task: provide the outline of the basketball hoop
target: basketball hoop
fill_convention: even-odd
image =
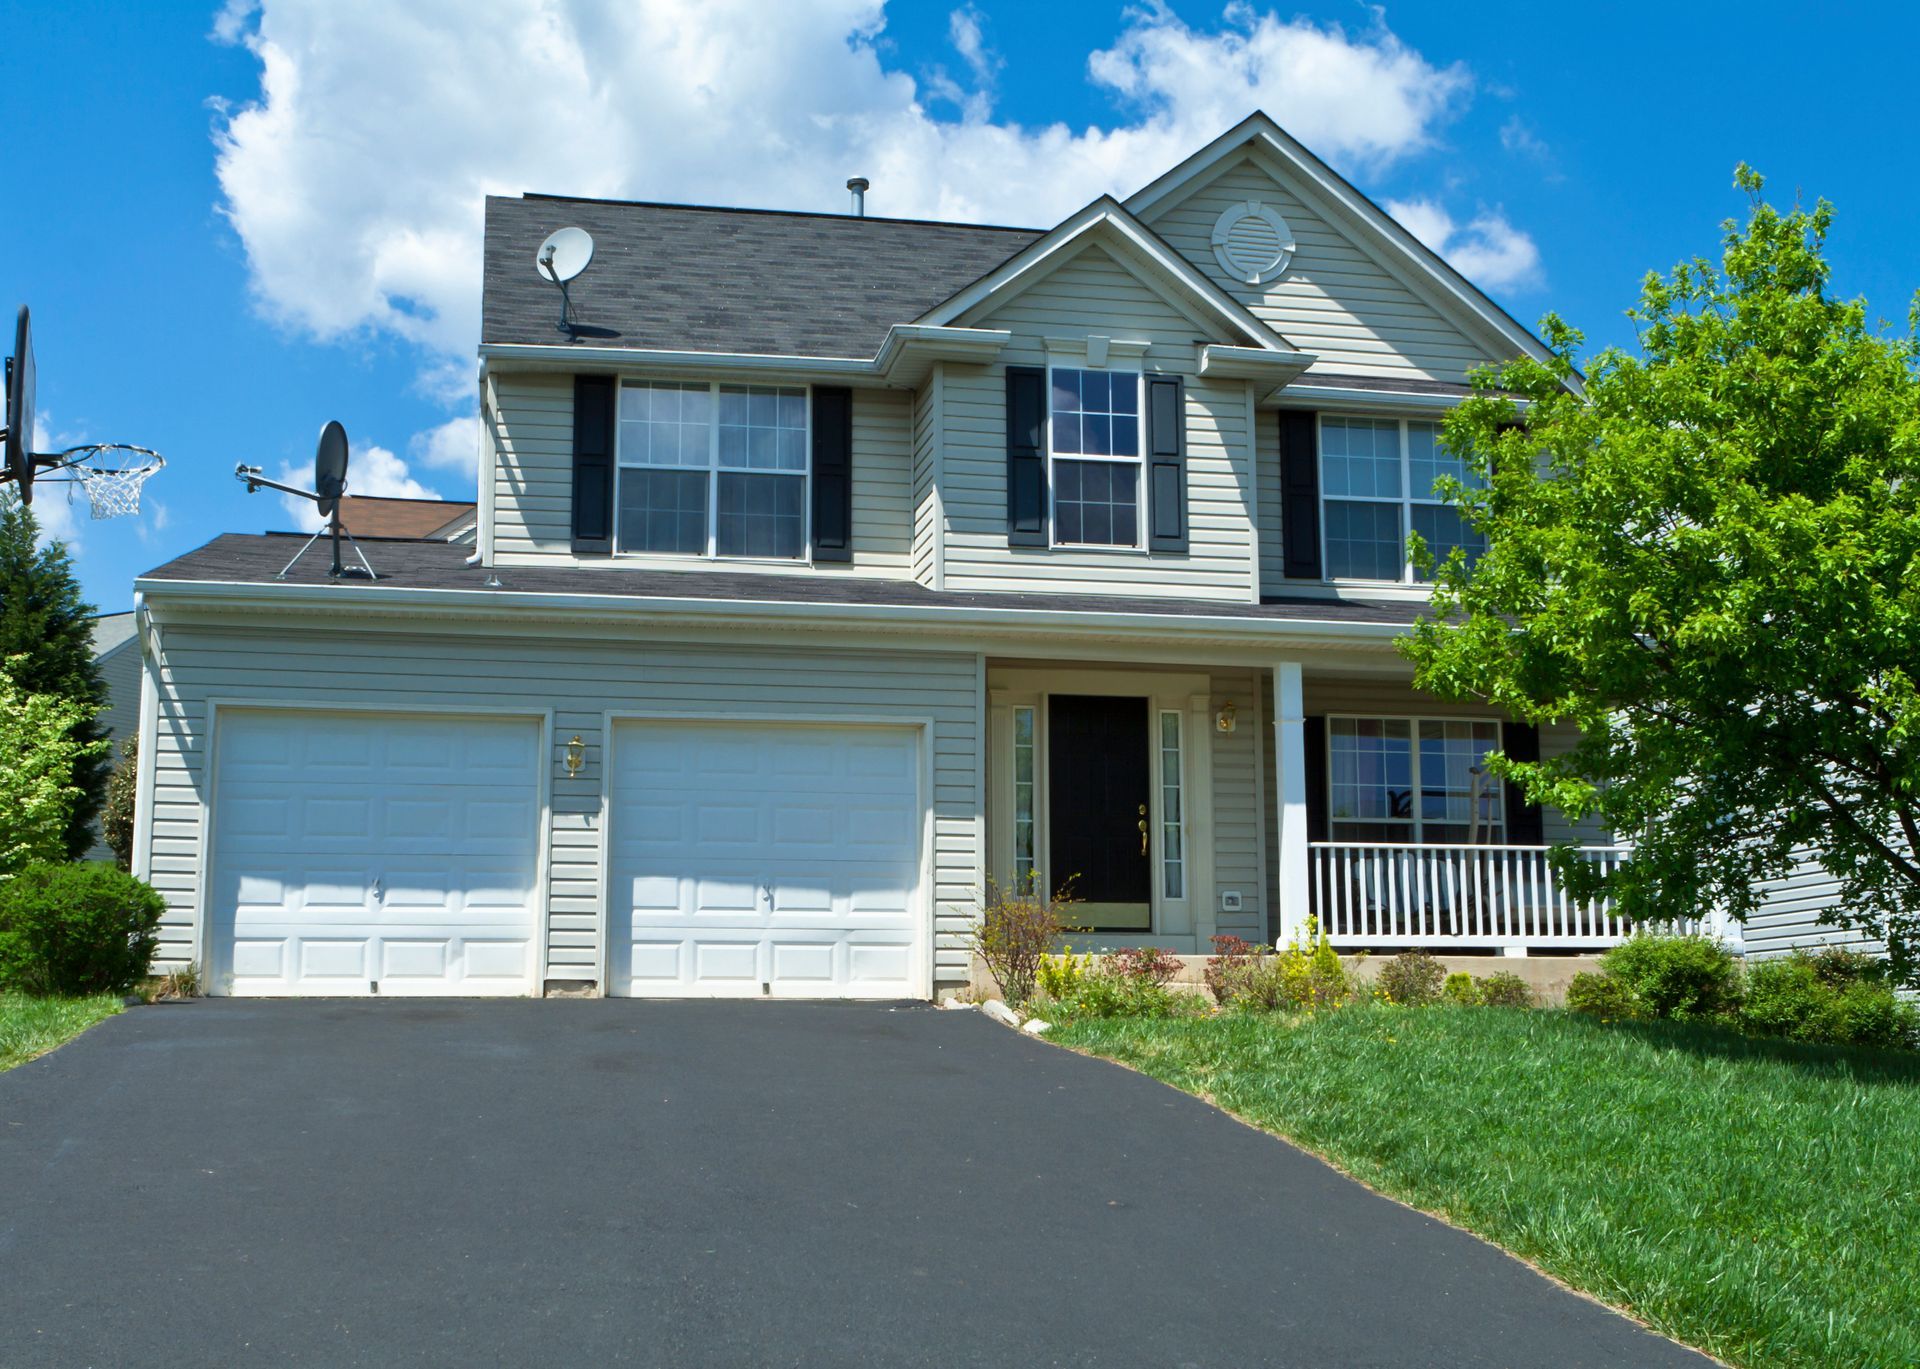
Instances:
[[[59,473],[82,486],[90,505],[92,518],[98,520],[138,514],[142,485],[166,466],[163,457],[151,450],[126,443],[82,444],[59,453],[56,464],[44,469],[57,480]]]

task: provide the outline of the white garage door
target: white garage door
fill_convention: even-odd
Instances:
[[[610,897],[613,993],[649,996],[925,997],[927,923],[919,895],[922,819],[917,732],[905,728],[648,722],[617,725],[612,759]]]
[[[232,710],[219,714],[210,903],[215,992],[284,995],[488,995],[532,992],[536,961],[539,728],[530,720]]]

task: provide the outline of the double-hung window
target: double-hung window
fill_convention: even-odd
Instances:
[[[618,546],[621,551],[771,559],[802,559],[807,555],[808,397],[805,388],[670,382],[625,382],[620,391],[618,447]]]
[[[1053,539],[1056,545],[1140,547],[1142,466],[1141,451],[1141,373],[1053,367],[1050,372],[1049,452],[1051,475]]]
[[[1500,724],[1485,720],[1331,717],[1327,725],[1330,836],[1333,840],[1438,843],[1459,842],[1498,843],[1505,826],[1501,784],[1486,769],[1485,756],[1500,746]]]
[[[1437,423],[1414,420],[1353,418],[1323,415],[1320,421],[1321,480],[1326,574],[1328,578],[1416,583],[1421,579],[1408,554],[1408,532],[1418,532],[1437,560],[1444,560],[1455,546],[1464,548],[1471,561],[1483,548],[1483,539],[1468,527],[1460,511],[1446,503],[1435,487],[1441,476],[1450,476],[1471,489],[1480,483],[1464,463],[1444,450]]]

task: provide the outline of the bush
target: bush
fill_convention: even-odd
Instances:
[[[0,986],[37,994],[78,995],[126,991],[147,974],[157,943],[156,931],[166,903],[150,886],[104,863],[61,864],[45,863],[29,866],[0,886]]]
[[[1211,938],[1216,954],[1207,961],[1203,971],[1204,981],[1218,1003],[1224,1006],[1233,995],[1235,982],[1251,964],[1265,956],[1266,948],[1232,935],[1216,935]]]
[[[1172,982],[1181,971],[1182,965],[1177,955],[1164,949],[1149,946],[1140,948],[1127,948],[1106,956],[1104,967],[1107,972],[1119,978],[1146,981],[1158,986],[1164,986]]]
[[[1911,1047],[1920,1044],[1920,1010],[1898,998],[1891,986],[1856,963],[1841,962],[1829,951],[1813,955],[1798,953],[1786,958],[1759,963],[1749,973],[1746,997],[1740,1011],[1740,1026],[1757,1034],[1825,1044]]]
[[[121,758],[108,779],[99,822],[102,842],[113,852],[121,870],[129,870],[131,866],[138,770],[136,737],[129,736],[122,745]]]
[[[1584,972],[1576,974],[1567,991],[1565,1005],[1569,1011],[1598,1017],[1603,1020],[1633,1020],[1648,1016],[1647,1009],[1630,986],[1623,981],[1608,974]]]
[[[1012,893],[989,881],[986,901],[974,930],[974,947],[996,978],[1008,1003],[1023,1004],[1034,994],[1039,967],[1055,939],[1067,928],[1061,913],[1072,901],[1064,890],[1050,899],[1039,893]]]
[[[1447,975],[1441,990],[1441,996],[1444,1001],[1463,1006],[1474,1006],[1480,1003],[1480,991],[1477,983],[1468,972],[1457,971]]]
[[[1316,921],[1309,917],[1303,936],[1275,955],[1258,955],[1236,966],[1229,967],[1223,981],[1228,991],[1222,1001],[1238,1008],[1257,1011],[1284,1010],[1311,1010],[1342,1006],[1353,999],[1353,984],[1336,951],[1318,930]]]
[[[1049,999],[1058,1000],[1072,999],[1092,967],[1089,955],[1075,955],[1069,946],[1059,955],[1043,955],[1037,967],[1037,986],[1040,993]]]
[[[1500,971],[1486,977],[1478,986],[1479,1003],[1489,1007],[1531,1008],[1535,1003],[1535,993],[1522,977],[1512,971]]]
[[[1836,988],[1844,988],[1856,982],[1889,983],[1890,977],[1886,961],[1865,953],[1842,947],[1825,947],[1808,956],[1816,976],[1824,983]]]
[[[1393,957],[1382,964],[1375,978],[1376,987],[1393,1003],[1414,1006],[1428,1005],[1440,1001],[1446,973],[1439,961],[1422,950],[1413,949]]]
[[[1658,1018],[1688,1019],[1718,1015],[1737,1007],[1739,999],[1739,977],[1736,959],[1719,941],[1701,935],[1675,936],[1640,933],[1607,951],[1600,959],[1603,970],[1626,985],[1649,1013]]]

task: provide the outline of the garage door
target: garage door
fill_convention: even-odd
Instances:
[[[540,826],[538,725],[530,721],[237,710],[219,714],[210,896],[215,992],[285,995],[477,995],[529,993],[536,967],[536,872]]]
[[[622,723],[615,729],[609,834],[613,992],[646,996],[924,997],[927,923],[919,895],[922,825],[917,732],[904,728],[662,723]]]

